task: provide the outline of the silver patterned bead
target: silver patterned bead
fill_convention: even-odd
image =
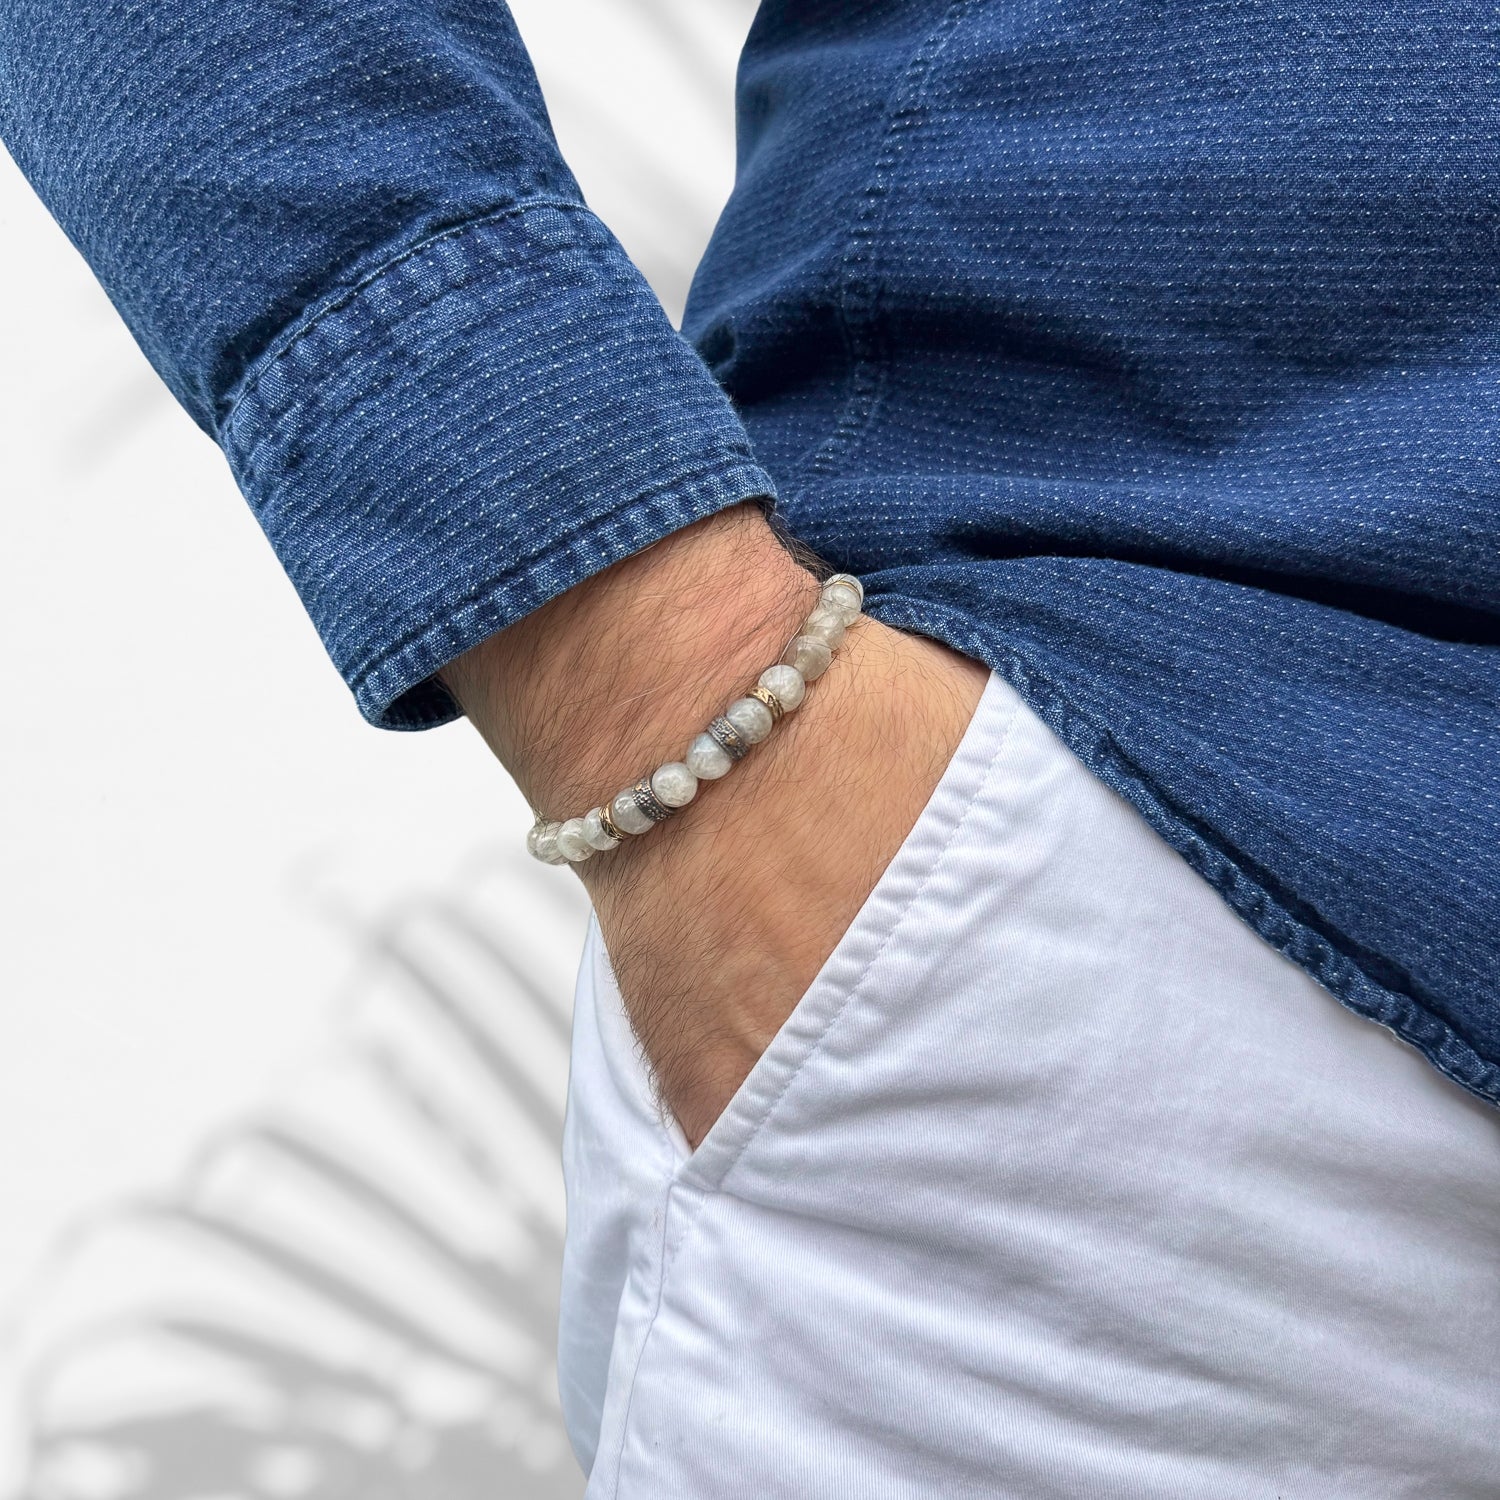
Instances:
[[[747,740],[727,717],[720,715],[710,722],[706,732],[732,760],[737,762],[750,752],[751,742]]]
[[[639,811],[648,818],[651,824],[663,822],[671,816],[674,809],[661,801],[652,789],[649,777],[643,777],[630,790]]]

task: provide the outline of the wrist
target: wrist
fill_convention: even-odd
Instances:
[[[536,810],[562,818],[597,804],[662,760],[676,758],[694,732],[778,655],[817,596],[816,579],[783,548],[758,508],[746,505],[709,517],[592,577],[450,664],[443,679]]]
[[[679,816],[615,852],[574,867],[588,891],[623,995],[662,1092],[691,1142],[696,1143],[829,955],[914,823],[961,739],[988,678],[986,669],[927,639],[906,636],[863,616],[849,629],[835,662],[769,740]]]
[[[695,1143],[834,946],[912,825],[955,748],[983,688],[986,670],[938,645],[860,617],[847,630],[836,661],[766,743],[659,829],[573,867],[590,894],[631,1018],[665,1099]],[[580,585],[453,663],[443,677],[536,809],[548,817],[580,816],[664,761],[680,758],[696,732],[778,658],[817,600],[819,585],[779,544],[760,512],[741,506],[687,528]]]

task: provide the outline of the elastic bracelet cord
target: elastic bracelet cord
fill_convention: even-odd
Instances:
[[[614,849],[628,838],[643,835],[696,799],[701,782],[721,779],[759,743],[765,740],[784,716],[802,705],[808,684],[824,674],[848,629],[861,614],[864,592],[857,577],[838,573],[822,584],[819,601],[777,663],[767,668],[746,695],[735,700],[691,741],[683,760],[664,763],[583,816],[558,821],[539,814],[527,838],[527,851],[546,864],[581,864],[598,852]]]

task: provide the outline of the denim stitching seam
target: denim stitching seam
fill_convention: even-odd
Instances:
[[[240,412],[253,400],[259,401],[259,384],[267,373],[328,318],[356,301],[369,287],[414,258],[419,257],[438,244],[454,240],[541,207],[593,217],[588,209],[567,200],[539,197],[498,208],[425,236],[351,283],[307,308],[256,360],[240,383],[240,389],[227,400],[229,409],[218,429],[219,441],[227,447]]]
[[[876,318],[881,293],[877,273],[879,232],[890,198],[891,180],[904,148],[906,134],[917,126],[936,64],[972,0],[952,0],[945,14],[923,39],[903,73],[885,122],[882,143],[841,263],[838,303],[840,329],[851,365],[848,396],[832,430],[806,461],[809,477],[828,478],[850,457],[855,439],[870,425],[885,389],[886,349]]]

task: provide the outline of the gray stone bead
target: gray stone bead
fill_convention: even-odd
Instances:
[[[728,753],[707,733],[702,733],[694,738],[687,751],[686,763],[690,771],[701,780],[717,780],[726,774],[735,763]]]
[[[800,706],[805,696],[805,683],[803,677],[793,666],[778,664],[770,667],[763,672],[758,680],[759,684],[773,694],[788,713]]]
[[[698,777],[684,762],[664,763],[651,776],[651,789],[661,803],[669,808],[680,808],[690,803],[698,792]]]
[[[864,594],[863,586],[853,575],[837,574],[829,578],[822,586],[820,597],[820,607],[831,608],[840,614],[846,624],[852,624],[862,610]]]
[[[768,666],[760,675],[760,685],[775,696],[775,700],[788,712],[800,706],[807,693],[807,686],[795,666],[787,666],[782,660],[773,666]]]
[[[757,699],[747,697],[736,700],[725,711],[724,716],[748,743],[755,744],[765,739],[771,732],[774,722],[770,709]]]
[[[616,847],[618,841],[604,828],[601,809],[595,808],[585,815],[582,820],[585,837],[594,849],[604,851]]]
[[[586,837],[584,819],[580,818],[571,818],[563,824],[557,835],[557,848],[570,863],[581,863],[592,857],[595,850]]]
[[[813,636],[824,640],[832,648],[837,648],[843,641],[848,624],[838,609],[820,604],[805,621],[801,633],[806,636]]]
[[[633,788],[626,788],[616,795],[611,804],[611,816],[617,827],[627,834],[635,835],[644,833],[654,826],[653,820],[640,809],[635,800]]]
[[[782,664],[793,666],[807,682],[815,680],[826,671],[832,659],[832,648],[825,640],[814,636],[798,636],[788,647],[782,658]]]
[[[557,835],[562,826],[561,822],[554,820],[534,824],[527,836],[526,846],[529,853],[543,863],[554,865],[562,864],[566,861],[557,846]]]

